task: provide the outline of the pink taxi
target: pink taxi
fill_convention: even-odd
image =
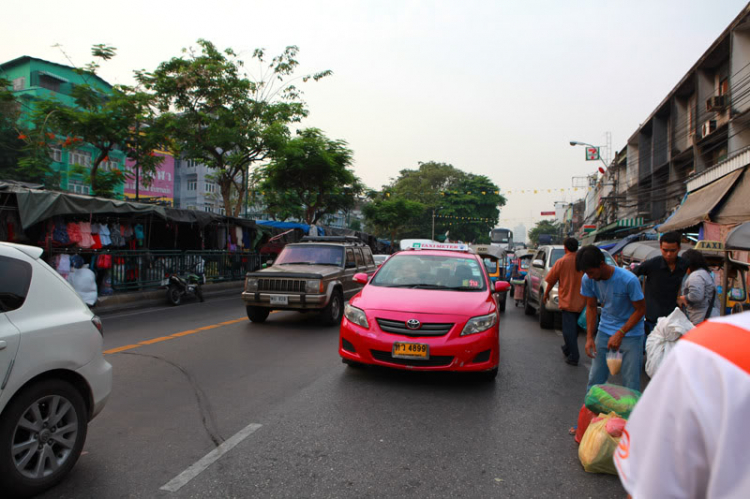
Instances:
[[[494,294],[507,291],[509,284],[501,280],[492,285],[482,260],[465,245],[457,244],[422,243],[416,248],[398,253],[389,258],[369,281],[367,274],[356,274],[353,279],[366,285],[346,306],[340,329],[339,353],[343,362],[349,365],[371,364],[401,369],[432,371],[477,371],[489,380],[497,376],[499,358],[498,307]]]

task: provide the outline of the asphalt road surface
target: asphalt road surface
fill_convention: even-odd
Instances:
[[[292,498],[365,497],[530,497],[621,498],[626,497],[617,477],[584,473],[577,456],[577,446],[567,431],[575,422],[585,391],[588,361],[575,368],[565,364],[559,346],[563,342],[558,332],[540,330],[538,322],[510,304],[501,318],[501,360],[499,376],[493,384],[467,376],[344,367],[337,354],[337,327],[323,327],[312,315],[293,312],[274,312],[265,324],[250,324],[237,294],[194,303],[104,315],[106,357],[114,367],[114,388],[106,409],[90,426],[83,456],[67,479],[42,497],[56,498],[165,497],[285,497]]]

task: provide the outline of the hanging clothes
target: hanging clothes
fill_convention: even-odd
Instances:
[[[70,243],[77,244],[81,243],[82,237],[80,227],[77,223],[69,222],[67,225],[67,230]]]
[[[79,224],[81,236],[81,240],[79,244],[80,248],[90,248],[93,246],[94,242],[91,231],[91,224],[87,222],[80,222]]]
[[[112,246],[112,240],[110,236],[110,231],[106,224],[100,224],[99,229],[99,233],[101,240],[102,246]]]
[[[71,271],[71,267],[70,256],[66,254],[61,254],[56,257],[56,265],[55,267],[57,272],[64,277],[67,277]]]

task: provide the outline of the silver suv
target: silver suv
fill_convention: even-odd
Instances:
[[[308,311],[320,311],[324,324],[331,325],[339,323],[343,315],[344,303],[362,289],[363,285],[353,280],[354,275],[358,273],[374,274],[377,269],[370,247],[361,242],[358,238],[342,236],[304,237],[300,243],[287,244],[271,267],[247,274],[242,298],[246,306],[248,318],[253,322],[263,323],[273,309]]]
[[[540,303],[548,286],[545,279],[552,267],[565,254],[564,245],[550,245],[539,247],[534,255],[525,280],[524,308],[526,315],[534,315],[539,308],[539,316],[540,326],[545,329],[550,329],[554,327],[555,313],[559,312],[557,285],[550,291],[549,298],[546,303]]]

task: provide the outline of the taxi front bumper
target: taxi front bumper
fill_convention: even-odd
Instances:
[[[364,364],[377,365],[398,369],[426,371],[455,371],[476,372],[486,371],[496,368],[499,362],[498,324],[486,331],[466,336],[458,335],[465,324],[456,324],[447,335],[434,337],[412,337],[383,332],[374,320],[368,330],[351,322],[344,316],[340,329],[339,354],[344,359]],[[429,359],[410,359],[396,358],[392,356],[394,342],[425,344],[429,346]]]

